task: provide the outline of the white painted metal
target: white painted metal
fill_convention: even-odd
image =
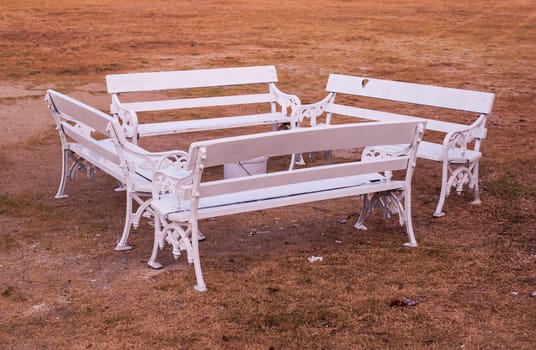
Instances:
[[[409,240],[407,246],[416,246],[411,219],[411,182],[417,149],[425,126],[419,122],[405,122],[338,125],[324,128],[295,129],[287,131],[272,132],[196,142],[190,146],[188,161],[183,164],[189,175],[176,177],[166,169],[158,169],[153,176],[153,199],[151,206],[155,214],[155,241],[149,265],[156,268],[162,267],[156,260],[158,252],[167,243],[171,244],[176,258],[182,250],[186,250],[188,261],[194,264],[197,282],[195,289],[201,291],[207,290],[201,270],[198,242],[198,219],[227,215],[342,197],[360,195],[364,196],[364,206],[355,228],[365,229],[362,223],[373,207],[381,207],[384,215],[398,214],[401,225],[405,225]],[[336,164],[330,163],[297,170],[287,170],[250,176],[203,182],[202,175],[204,167],[268,155],[282,155],[330,149],[339,149],[381,145],[386,143],[404,143],[408,145],[402,153],[388,155],[377,152],[364,156],[364,161],[358,160]],[[395,180],[383,175],[396,170],[404,170],[402,178]]]
[[[176,151],[153,153],[146,151],[140,147],[129,143],[123,134],[122,129],[114,118],[59,92],[48,90],[45,98],[56,124],[62,144],[62,173],[59,187],[55,198],[66,198],[65,189],[68,180],[73,180],[77,171],[82,170],[86,171],[91,180],[97,169],[101,170],[117,180],[126,192],[126,218],[123,232],[116,246],[116,250],[124,250],[131,249],[127,242],[131,227],[137,228],[142,216],[149,208],[152,176],[154,169],[165,161],[168,166],[172,164],[173,160],[179,161],[187,154],[182,151]],[[139,207],[133,211],[134,203]]]
[[[433,215],[439,217],[444,215],[443,205],[453,186],[458,194],[466,183],[474,192],[473,204],[480,204],[480,197],[478,183],[478,172],[481,142],[486,137],[487,131],[485,124],[493,108],[494,94],[490,93],[468,90],[368,78],[336,74],[330,74],[326,88],[328,96],[316,103],[302,106],[296,110],[295,116],[300,122],[307,118],[311,126],[332,123],[332,119],[338,115],[354,117],[365,120],[388,122],[404,120],[422,121],[426,122],[426,129],[445,133],[442,143],[422,142],[417,154],[421,158],[442,162],[441,190],[437,206]],[[359,103],[366,103],[368,98],[373,98],[476,113],[476,117],[470,125],[445,121],[438,119],[427,118],[397,114],[379,110],[374,110],[346,104],[335,103],[335,99],[338,94],[343,94],[364,97]],[[397,151],[404,148],[403,144],[383,146],[383,151]],[[321,123],[320,118],[326,118]]]
[[[174,133],[241,127],[266,124],[267,121],[276,120],[273,124],[282,123],[291,123],[290,113],[300,102],[297,96],[283,93],[276,87],[277,79],[275,66],[258,66],[256,67],[244,67],[194,70],[159,72],[150,72],[106,75],[106,79],[108,92],[112,95],[111,112],[121,123],[125,130],[128,137],[134,142],[140,137]],[[188,108],[200,108],[220,106],[245,105],[243,104],[255,104],[268,106],[270,111],[270,118],[266,120],[265,116],[255,116],[225,115],[220,118],[203,118],[203,120],[187,120],[164,123],[152,123],[148,125],[139,120],[138,112],[177,110]],[[135,92],[157,92],[169,90],[179,90],[199,88],[224,87],[239,85],[259,85],[267,88],[265,93],[254,93],[223,95],[226,91],[221,91],[219,96],[205,96],[176,99],[163,99],[155,101],[133,101],[125,102],[121,96]],[[230,118],[237,118],[231,122]]]

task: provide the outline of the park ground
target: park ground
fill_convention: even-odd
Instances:
[[[0,345],[4,349],[508,349],[534,349],[536,342],[536,141],[536,6],[531,0],[412,1],[269,1],[249,0],[227,1],[106,0],[100,1],[4,0],[0,5]],[[146,267],[152,244],[152,228],[144,222],[130,238],[136,249],[126,252],[113,251],[123,224],[124,194],[112,191],[116,183],[101,173],[91,183],[80,176],[67,186],[68,199],[54,200],[60,174],[60,142],[43,99],[46,89],[53,88],[107,112],[109,104],[104,78],[106,74],[130,72],[247,66],[276,65],[281,90],[300,96],[303,102],[313,102],[323,97],[326,79],[331,72],[494,92],[495,102],[482,152],[480,179],[483,204],[472,207],[470,191],[447,197],[445,218],[432,218],[439,191],[439,164],[419,160],[413,181],[414,225],[419,247],[412,249],[402,247],[406,235],[395,219],[384,222],[378,214],[371,216],[366,233],[352,228],[360,205],[357,197],[219,218],[200,223],[208,239],[200,244],[208,293],[193,291],[194,273],[183,257],[174,262],[169,252],[160,253],[166,268],[156,271]],[[191,136],[177,137],[173,146],[186,148]],[[309,256],[323,256],[322,262],[309,263]],[[405,297],[417,304],[410,306],[403,303]]]

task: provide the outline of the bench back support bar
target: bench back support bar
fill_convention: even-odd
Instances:
[[[377,98],[395,101],[459,110],[483,114],[490,114],[493,104],[494,94],[485,92],[450,88],[435,86],[369,78],[336,74],[330,74],[326,88],[326,91],[330,92],[354,95],[373,98]]]
[[[142,92],[166,90],[224,86],[235,85],[265,83],[275,83],[278,81],[276,71],[274,66],[258,66],[254,67],[221,68],[164,72],[151,72],[107,75],[106,78],[108,93],[113,94],[132,92]]]

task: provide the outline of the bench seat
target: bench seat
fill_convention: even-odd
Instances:
[[[246,191],[200,198],[198,206],[198,219],[203,219],[264,209],[310,202],[312,198],[317,201],[366,193],[392,190],[403,187],[403,183],[395,181],[386,182],[384,176],[378,173],[339,178],[335,178],[262,188]],[[168,197],[164,196],[159,200],[154,200],[151,205],[158,213],[173,221],[185,221],[189,215],[190,201],[182,202],[180,208],[174,209]]]

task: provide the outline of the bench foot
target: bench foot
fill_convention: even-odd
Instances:
[[[481,204],[481,200],[480,199],[476,199],[472,201],[471,204],[474,205],[479,205]]]
[[[443,212],[434,212],[433,215],[433,217],[437,218],[445,216],[445,213]]]
[[[354,228],[364,231],[366,231],[368,228],[364,225],[358,222],[358,224],[357,222],[354,226]]]
[[[157,262],[153,261],[154,262],[148,262],[148,266],[152,268],[152,269],[156,269],[156,270],[164,268],[163,267],[163,265]]]
[[[69,197],[69,196],[65,194],[60,194],[62,195],[55,195],[54,198],[59,199],[65,198]]]
[[[206,292],[207,290],[206,286],[195,285],[194,288],[197,292]]]
[[[129,245],[121,245],[123,246],[117,245],[115,248],[116,251],[125,251],[132,250],[133,248],[133,246]]]
[[[405,244],[404,242],[404,246],[407,247],[416,247],[418,246],[417,243],[406,242]]]

